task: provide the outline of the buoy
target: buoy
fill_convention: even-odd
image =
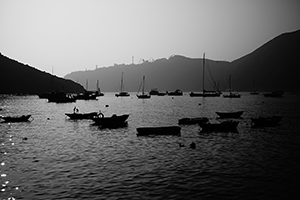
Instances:
[[[193,141],[190,145],[190,148],[195,149],[196,147],[196,145]]]
[[[105,107],[109,107],[109,105],[105,105]]]

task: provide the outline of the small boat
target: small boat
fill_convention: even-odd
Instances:
[[[184,125],[197,124],[207,123],[209,120],[208,118],[204,117],[197,117],[193,118],[182,118],[178,120],[178,124]]]
[[[259,94],[258,90],[255,89],[255,80],[253,80],[253,88],[251,92],[249,93],[252,95],[258,95]]]
[[[131,95],[126,91],[124,91],[124,85],[123,74],[124,74],[122,71],[121,81],[120,92],[114,95],[117,97],[128,97]]]
[[[180,130],[181,132],[181,127],[177,126],[164,126],[162,127],[140,127],[136,129],[138,133],[137,132],[137,136],[141,136],[156,135],[175,135],[179,136],[181,135]]]
[[[224,98],[240,98],[241,96],[239,93],[235,93],[231,91],[231,74],[229,77],[229,94],[223,95]]]
[[[78,100],[97,100],[97,94],[95,93],[86,91],[85,93],[81,93],[74,96],[75,99]]]
[[[97,112],[83,113],[79,113],[73,112],[75,113],[65,113],[65,115],[66,115],[71,119],[75,119],[73,120],[78,119],[91,119],[98,116],[99,113]]]
[[[238,121],[229,120],[218,123],[210,123],[200,124],[198,125],[202,128],[201,132],[233,132],[237,132],[237,127],[239,123]]]
[[[143,76],[143,79],[141,84],[138,90],[137,98],[138,97],[140,99],[149,99],[151,97],[150,94],[144,92],[145,82],[145,76]],[[142,92],[140,95],[139,92],[142,85]]]
[[[285,93],[282,91],[274,91],[270,93],[264,93],[263,95],[266,97],[283,97],[281,96]]]
[[[273,116],[271,117],[265,117],[251,118],[251,126],[254,127],[266,127],[275,126],[279,125],[280,120],[281,122],[282,116]]]
[[[234,112],[216,112],[217,115],[221,118],[240,118],[244,111],[238,111]]]
[[[167,92],[167,95],[172,96],[182,96],[183,94],[184,93],[180,90],[178,89],[173,92]]]
[[[23,115],[19,116],[0,116],[0,118],[4,120],[4,122],[28,122],[31,117],[31,115]]]
[[[153,89],[148,93],[152,96],[156,95],[159,96],[164,96],[167,94],[163,92],[159,92],[157,89]]]
[[[66,103],[75,102],[76,100],[73,95],[68,94],[64,92],[53,92],[49,94],[47,98],[48,100],[48,102],[62,103]]]
[[[97,117],[92,118],[93,122],[94,120],[94,125],[97,125],[101,127],[102,128],[115,128],[126,127],[128,124],[126,120],[128,119],[129,115],[130,114],[118,115],[114,114],[110,117],[103,117],[105,116],[101,113],[99,113]]]

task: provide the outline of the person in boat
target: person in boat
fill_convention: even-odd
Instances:
[[[78,113],[79,111],[79,109],[75,106],[73,109],[73,111],[74,113]]]

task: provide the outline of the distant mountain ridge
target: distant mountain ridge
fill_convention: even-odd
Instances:
[[[57,77],[45,72],[43,72],[27,65],[20,63],[5,56],[0,53],[0,94],[35,94],[46,93],[54,91],[63,91],[71,93],[78,92],[83,92],[84,88],[80,85],[72,81]]]
[[[294,32],[281,34],[263,45],[254,51],[232,62],[207,60],[206,61],[208,68],[205,73],[205,88],[208,90],[213,89],[213,83],[211,75],[221,91],[228,89],[229,85],[228,80],[230,74],[232,77],[232,84],[233,90],[242,91],[251,91],[253,88],[253,82],[255,82],[255,89],[262,91],[284,90],[285,91],[300,91],[300,84],[298,76],[299,59],[300,51],[300,30]],[[78,82],[84,86],[88,79],[91,89],[95,89],[97,81],[99,78],[101,90],[112,92],[118,91],[122,72],[124,72],[125,83],[128,91],[137,91],[138,87],[143,76],[146,76],[146,89],[157,88],[162,91],[171,91],[176,89],[180,89],[184,91],[202,91],[202,58],[189,58],[177,55],[167,59],[163,58],[151,62],[147,61],[141,64],[117,65],[109,67],[92,70],[72,72],[64,77]]]

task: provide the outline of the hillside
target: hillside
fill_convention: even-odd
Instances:
[[[271,40],[251,53],[243,57],[232,62],[231,65],[232,74],[237,84],[235,85],[237,90],[251,90],[253,84],[253,80],[255,80],[255,85],[258,90],[263,91],[277,90],[292,91],[300,91],[300,80],[298,76],[299,74],[300,61],[298,57],[300,54],[300,30],[289,33],[285,33]]]
[[[230,73],[232,76],[232,86],[234,90],[241,91],[249,91],[253,89],[253,81],[255,81],[255,89],[262,91],[284,90],[285,91],[300,91],[300,80],[297,76],[299,70],[300,62],[297,56],[300,55],[300,31],[296,31],[291,33],[286,33],[276,37],[260,47],[251,53],[232,62],[207,60],[207,63],[215,81],[219,83],[220,90],[224,90],[228,89],[228,78]],[[102,91],[118,91],[120,86],[121,73],[124,72],[124,77],[127,91],[137,91],[143,75],[146,75],[146,86],[147,90],[154,88],[164,91],[171,91],[178,88],[184,91],[202,91],[202,58],[189,58],[181,56],[174,56],[167,59],[159,59],[152,62],[147,61],[141,64],[117,65],[105,68],[100,68],[93,70],[73,72],[64,77],[76,81],[85,86],[88,79],[89,83],[89,89],[95,89],[97,80],[99,79]],[[206,70],[205,88],[208,90],[213,88],[212,80],[209,72]]]
[[[122,71],[124,72],[125,88],[129,91],[137,91],[142,80],[142,76],[146,75],[146,90],[149,90],[153,88],[157,88],[162,91],[172,91],[176,89],[180,89],[184,91],[202,91],[202,59],[194,59],[176,55],[166,59],[165,58],[156,60],[152,62],[147,61],[141,64],[119,65],[103,68],[99,68],[95,70],[80,71],[71,73],[65,76],[65,78],[76,81],[85,86],[87,79],[89,82],[89,89],[95,89],[97,80],[99,78],[101,90],[104,91],[114,92],[119,91]],[[207,65],[210,70],[214,80],[217,82],[219,81],[220,85],[225,84],[225,79],[229,65],[229,62],[206,60]],[[205,76],[206,76],[205,83],[206,89],[213,89],[213,83],[209,72],[207,69]]]
[[[74,92],[84,91],[84,88],[80,85],[72,81],[57,77],[45,72],[43,72],[27,65],[23,64],[4,56],[0,52],[0,94],[34,94],[45,93],[53,91],[57,91]]]

